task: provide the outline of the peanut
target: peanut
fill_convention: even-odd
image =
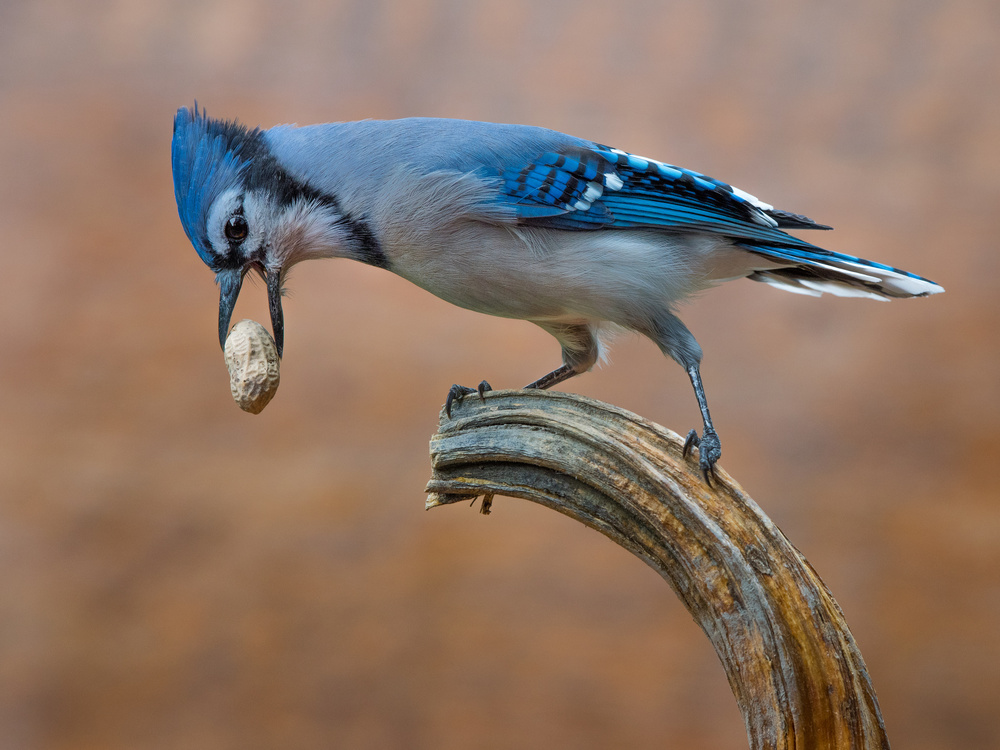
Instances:
[[[280,378],[280,362],[275,343],[270,334],[261,324],[252,320],[242,320],[231,329],[225,344],[225,357],[230,376],[232,397],[241,409],[252,414],[259,414],[276,394]]]

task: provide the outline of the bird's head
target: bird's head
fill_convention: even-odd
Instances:
[[[306,258],[337,256],[337,248],[344,243],[344,219],[334,199],[322,195],[289,176],[271,153],[262,130],[248,128],[236,122],[210,119],[195,105],[194,111],[183,107],[175,115],[172,145],[172,165],[176,200],[182,225],[203,262],[215,273],[220,290],[219,317],[219,340],[224,347],[230,321],[245,275],[254,271],[266,282],[273,333],[280,357],[283,347],[282,285],[289,267]]]

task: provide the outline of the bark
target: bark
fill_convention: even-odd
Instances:
[[[645,561],[664,577],[710,639],[722,663],[744,718],[751,749],[889,748],[884,725],[866,667],[841,610],[813,568],[747,494],[721,468],[711,488],[701,477],[696,456],[682,457],[683,439],[668,430],[619,408],[567,393],[521,390],[488,392],[483,401],[475,393],[453,408],[452,420],[442,413],[439,430],[431,439],[432,478],[427,486],[427,508],[483,496],[483,511],[488,513],[494,494],[526,499],[554,509],[598,530]]]

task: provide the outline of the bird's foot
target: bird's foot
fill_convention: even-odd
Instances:
[[[712,480],[715,476],[715,465],[721,456],[721,443],[717,434],[714,430],[706,430],[700,438],[693,428],[687,435],[683,448],[682,455],[686,458],[694,447],[699,448],[699,464],[706,483],[712,487]]]
[[[492,390],[491,386],[485,379],[475,388],[470,388],[456,384],[451,387],[448,393],[444,407],[447,417],[451,419],[451,410],[454,403],[460,403],[466,396],[477,392],[481,399],[485,400],[485,393]]]

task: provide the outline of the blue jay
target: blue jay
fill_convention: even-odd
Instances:
[[[886,299],[924,296],[944,291],[932,281],[883,264],[825,250],[782,231],[830,229],[806,217],[774,208],[744,191],[699,173],[543,128],[446,119],[419,118],[250,129],[234,121],[213,120],[196,107],[179,109],[173,122],[172,163],[176,202],[186,234],[220,286],[219,339],[224,346],[231,316],[246,273],[255,271],[266,283],[272,327],[279,355],[283,345],[282,289],[290,267],[306,259],[346,257],[393,272],[454,305],[487,314],[530,321],[556,337],[564,364],[526,387],[546,389],[590,369],[601,356],[607,332],[618,328],[642,333],[687,371],[704,421],[701,436],[690,430],[683,455],[698,447],[700,468],[708,482],[721,453],[700,375],[701,347],[674,311],[684,298],[724,281],[747,277],[793,293]],[[490,389],[486,380],[476,389],[453,385],[446,402],[447,414],[465,395]]]

